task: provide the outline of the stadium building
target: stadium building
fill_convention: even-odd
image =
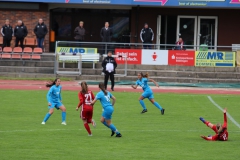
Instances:
[[[80,21],[84,21],[84,25],[86,32],[85,41],[92,42],[101,42],[100,33],[100,29],[104,26],[104,22],[108,21],[113,29],[114,33],[112,41],[122,43],[136,43],[141,42],[139,35],[144,23],[148,23],[153,30],[155,35],[154,44],[174,44],[180,35],[184,40],[186,45],[195,45],[189,48],[197,50],[199,45],[206,44],[213,47],[208,49],[217,50],[217,46],[230,46],[233,44],[240,44],[240,23],[239,19],[240,11],[240,1],[238,0],[152,0],[50,0],[9,0],[0,2],[0,17],[1,25],[4,25],[5,19],[10,19],[11,25],[15,26],[18,19],[22,20],[28,29],[28,37],[34,38],[33,30],[39,18],[42,18],[49,29],[49,34],[47,34],[45,41],[45,47],[46,51],[54,51],[54,41],[74,41],[74,30]],[[225,48],[225,50],[231,50],[231,48]]]

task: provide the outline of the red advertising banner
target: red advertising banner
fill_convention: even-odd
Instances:
[[[115,49],[115,55],[123,55],[121,56],[126,55],[127,57],[127,64],[141,64],[142,50],[140,49]],[[119,58],[116,58],[116,62],[119,64],[125,64],[125,58],[121,57],[117,57]]]
[[[168,65],[172,65],[187,66],[194,66],[195,62],[195,51],[190,51],[174,50],[169,50],[168,53]]]

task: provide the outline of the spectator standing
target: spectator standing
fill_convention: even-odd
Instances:
[[[111,40],[113,33],[111,28],[109,28],[109,22],[105,22],[105,26],[101,29],[100,33],[101,39],[102,37],[102,42],[111,42]],[[103,51],[105,51],[105,46],[103,46]]]
[[[105,73],[105,77],[104,82],[105,89],[107,89],[107,86],[109,77],[110,77],[111,83],[111,90],[114,91],[114,84],[115,86],[114,78],[115,70],[117,66],[117,64],[115,60],[112,56],[112,51],[108,51],[108,54],[106,58],[104,58],[104,60],[102,62],[103,72]]]
[[[79,22],[79,26],[76,27],[74,31],[75,37],[74,37],[76,41],[81,42],[85,41],[84,40],[85,35],[85,31],[84,26],[83,28],[84,23],[85,22],[81,21]]]
[[[21,20],[18,20],[17,25],[14,30],[14,36],[16,37],[15,48],[16,46],[17,48],[20,41],[20,45],[23,49],[23,42],[25,37],[27,36],[28,32],[27,28]]]
[[[8,19],[6,19],[5,24],[6,25],[3,25],[1,29],[1,33],[3,37],[3,48],[6,47],[10,47],[10,44],[12,39],[13,33],[13,29],[11,25],[10,24]]]
[[[177,40],[175,50],[185,50],[184,43],[183,39],[180,37],[178,41]]]
[[[143,48],[146,49],[152,49],[151,45],[148,44],[152,44],[152,42],[154,38],[154,34],[152,29],[150,28],[149,27],[147,23],[146,24],[145,22],[144,27],[141,31],[140,34],[140,38],[143,44]]]
[[[42,18],[40,18],[37,25],[35,26],[34,31],[35,34],[37,39],[37,47],[42,48],[44,50],[43,46],[44,40],[45,37],[48,32],[47,26],[45,25]]]

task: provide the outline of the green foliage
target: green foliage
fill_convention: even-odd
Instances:
[[[155,100],[166,109],[165,115],[161,115],[155,106],[145,100],[148,112],[144,114],[140,114],[142,109],[138,101],[140,93],[113,93],[117,100],[113,117],[113,122],[124,137],[120,138],[110,137],[111,131],[99,122],[102,109],[98,101],[94,107],[94,118],[97,123],[96,129],[91,126],[93,136],[89,137],[83,126],[82,122],[79,118],[79,113],[75,109],[78,103],[77,92],[69,91],[62,91],[63,102],[67,109],[67,126],[61,125],[61,112],[56,110],[44,126],[40,124],[48,110],[46,96],[47,91],[30,91],[0,90],[1,97],[0,102],[1,113],[0,120],[0,160],[31,160],[35,159],[64,160],[76,160],[80,159],[87,160],[141,160],[154,160],[152,159],[162,160],[235,160],[239,158],[240,140],[240,130],[228,119],[229,141],[225,142],[209,142],[200,138],[200,134],[207,135],[214,133],[199,120],[200,115],[213,123],[223,122],[223,113],[209,101],[206,95],[166,94],[155,94]],[[229,114],[238,122],[240,122],[239,109],[239,97],[231,95],[214,95],[210,97],[222,107],[228,107]]]

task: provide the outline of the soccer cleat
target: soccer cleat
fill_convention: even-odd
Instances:
[[[122,137],[121,133],[120,133],[115,136],[117,137]]]
[[[45,125],[45,122],[40,123],[44,125]]]
[[[111,88],[112,91],[114,91],[114,88]]]
[[[161,114],[164,115],[165,109],[163,108],[162,107]]]
[[[65,121],[60,124],[64,125],[67,125]]]
[[[88,136],[92,136],[92,134],[88,134]]]
[[[96,127],[96,123],[92,118],[92,123],[93,127]]]
[[[147,109],[143,109],[141,113],[143,114],[143,113],[147,112]]]
[[[204,123],[205,123],[205,122],[204,118],[200,117],[199,119]]]
[[[116,132],[112,131],[111,136],[112,137],[115,133]]]

